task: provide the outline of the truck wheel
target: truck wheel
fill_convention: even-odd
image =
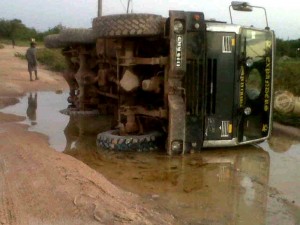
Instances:
[[[141,36],[150,36],[161,35],[163,32],[163,20],[162,16],[150,14],[121,14],[119,15],[113,15],[98,17],[93,19],[93,29],[96,33],[97,37],[120,37]]]
[[[60,34],[50,34],[52,35],[47,35],[44,39],[44,41],[45,47],[50,48],[63,48],[67,46],[67,44],[65,42],[61,41],[60,36]]]
[[[163,137],[162,133],[154,131],[143,135],[136,135],[120,136],[118,130],[111,130],[109,131],[103,132],[98,134],[97,137],[97,146],[107,149],[122,151],[149,151],[157,149],[160,145]]]
[[[70,43],[85,44],[89,44],[96,43],[96,38],[95,34],[92,29],[76,28],[67,28],[69,29],[65,29],[61,30],[60,35],[60,40],[64,42]]]

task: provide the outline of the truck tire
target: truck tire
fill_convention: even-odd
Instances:
[[[61,30],[60,35],[60,39],[61,41],[73,44],[73,43],[80,44],[89,44],[96,43],[96,37],[94,32],[92,29],[76,28],[67,28],[69,29],[65,29]]]
[[[98,17],[93,19],[93,29],[98,37],[124,37],[145,36],[152,36],[161,35],[163,32],[163,20],[162,16],[151,14],[122,14],[118,15],[113,15]]]
[[[52,35],[47,35],[44,39],[44,41],[45,47],[50,48],[63,48],[67,46],[67,44],[65,42],[61,41],[60,36],[60,34],[50,34]]]
[[[97,146],[103,148],[112,150],[125,151],[151,151],[156,149],[160,146],[161,142],[163,136],[162,133],[154,131],[143,135],[136,135],[120,136],[118,130],[111,130],[109,131],[103,132],[98,134],[97,137]]]

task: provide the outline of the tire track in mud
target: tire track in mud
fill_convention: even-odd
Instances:
[[[41,221],[46,217],[43,213],[35,214],[37,211],[40,212],[42,208],[41,201],[41,196],[40,192],[35,190],[36,176],[39,168],[43,168],[40,162],[38,165],[33,162],[34,154],[29,155],[28,152],[34,143],[34,139],[24,136],[22,128],[13,133],[10,129],[12,125],[10,123],[3,127],[7,130],[0,137],[0,148],[1,152],[0,167],[0,225],[41,224],[35,222],[35,219],[40,217],[35,215],[41,215]],[[21,141],[19,145],[16,136],[20,135],[18,140]]]
[[[5,162],[4,160],[0,160],[0,224],[3,225],[17,225],[17,223],[15,215],[15,209],[12,198],[11,199],[10,189],[5,177],[6,169]]]

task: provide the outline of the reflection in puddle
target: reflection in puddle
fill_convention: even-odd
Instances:
[[[110,181],[126,190],[139,194],[159,203],[168,209],[187,224],[265,224],[269,171],[269,154],[260,148],[252,147],[247,147],[237,150],[213,150],[205,151],[191,155],[170,157],[162,153],[160,154],[156,152],[148,153],[130,153],[126,154],[98,149],[98,154],[95,154],[95,149],[86,147],[82,148],[74,148],[66,153],[73,156],[87,164],[107,177]]]
[[[268,141],[269,147],[275,152],[279,153],[283,153],[288,151],[292,149],[296,146],[298,145],[300,151],[300,140],[295,137],[291,137],[286,135],[276,134],[278,133],[273,132],[273,134],[271,137]]]
[[[139,194],[159,203],[168,209],[187,224],[265,224],[270,161],[268,153],[259,147],[249,146],[236,149],[210,149],[191,155],[170,157],[163,152],[137,153],[133,152],[129,153],[115,152],[97,148],[95,142],[95,134],[110,128],[110,117],[87,118],[83,116],[70,117],[68,125],[64,131],[67,140],[67,144],[64,152],[84,162],[107,177],[110,181],[126,190]],[[96,118],[100,121],[94,122]]]
[[[29,125],[29,130],[38,132],[47,135],[49,138],[49,142],[50,146],[54,148],[58,151],[63,151],[66,143],[65,136],[62,132],[68,123],[69,117],[58,112],[62,109],[66,108],[67,105],[66,100],[68,96],[68,93],[60,93],[60,94],[52,92],[39,92],[37,93],[28,93],[25,97],[21,98],[19,103],[1,110],[3,113],[7,113],[14,114],[20,116],[24,116],[26,119],[21,123]]]
[[[26,113],[28,118],[31,122],[31,125],[35,125],[36,123],[36,117],[37,101],[37,93],[33,94],[31,92],[28,96],[28,105]]]
[[[300,207],[300,173],[298,172],[300,169],[300,140],[298,140],[282,134],[279,135],[274,132],[274,134],[267,143],[266,141],[259,146],[269,151],[271,164],[270,165],[270,179],[269,186],[274,187],[284,196],[284,198]],[[268,150],[271,149],[272,151]]]
[[[295,162],[299,161],[299,152],[300,144],[296,141],[274,136],[269,142],[261,143],[261,147],[247,146],[236,148],[204,150],[200,153],[182,156],[168,157],[164,151],[145,153],[127,153],[108,151],[96,147],[96,134],[111,128],[111,116],[66,116],[58,112],[66,107],[67,93],[58,94],[46,92],[40,92],[37,94],[30,94],[21,100],[20,104],[5,108],[2,112],[15,114],[28,117],[24,122],[30,126],[30,130],[46,134],[49,138],[51,146],[82,161],[105,176],[113,183],[124,189],[141,195],[148,199],[159,203],[171,211],[175,216],[189,224],[266,224],[267,202],[270,184],[286,194],[288,199],[300,201],[298,192],[300,188],[299,183],[300,178],[298,173],[299,167]],[[294,180],[293,187],[285,184]],[[284,178],[279,174],[285,171]],[[286,170],[281,169],[285,166]]]
[[[66,146],[64,152],[72,151],[78,149],[83,149],[92,147],[96,149],[96,135],[101,132],[111,129],[111,123],[112,117],[108,116],[103,116],[91,115],[87,116],[83,115],[69,115],[69,121],[63,132],[66,138]]]

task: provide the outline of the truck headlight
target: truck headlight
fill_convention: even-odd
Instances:
[[[174,140],[176,141],[172,141],[171,145],[171,149],[173,152],[177,152],[178,153],[182,151],[183,149],[183,143],[182,141]]]
[[[182,21],[180,20],[175,20],[174,23],[174,27],[173,28],[175,33],[182,33],[184,29],[184,25]]]
[[[244,114],[248,116],[251,114],[252,110],[250,107],[246,107],[244,110]]]
[[[252,58],[248,58],[246,61],[246,66],[248,67],[252,67],[254,63],[253,59]]]

